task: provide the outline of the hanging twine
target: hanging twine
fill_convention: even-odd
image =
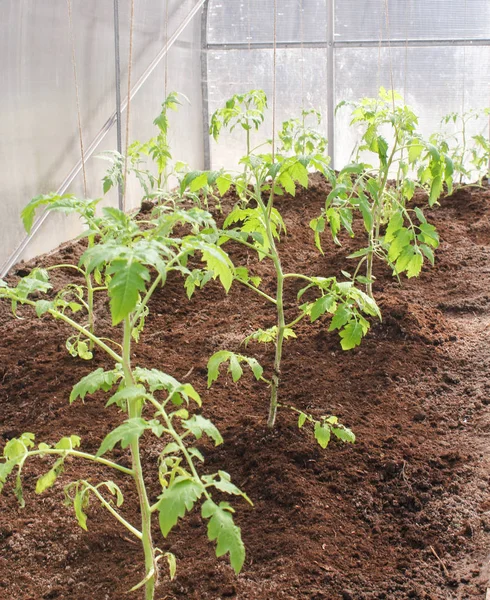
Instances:
[[[80,150],[82,166],[83,182],[84,196],[87,197],[87,180],[85,162],[85,153],[83,141],[82,124],[80,105],[80,98],[77,71],[74,32],[73,25],[73,21],[71,0],[67,0],[68,13],[69,19],[69,26],[71,42],[71,56],[75,87],[78,128]]]
[[[134,20],[134,13],[135,1],[131,0],[130,26],[129,37],[128,75],[127,109],[126,122],[126,134],[125,149],[124,170],[124,174],[123,178],[124,182],[123,207],[124,211],[126,208],[127,181],[128,165],[128,153],[129,143],[130,121],[131,93],[132,60],[133,52],[133,42]]]

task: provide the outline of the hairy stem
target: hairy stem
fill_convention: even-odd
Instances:
[[[71,456],[88,460],[113,468],[129,475],[134,475],[134,472],[130,469],[106,459],[80,451],[75,450],[71,450],[50,448],[48,449],[29,451],[27,456],[59,455],[57,456]]]
[[[123,517],[114,508],[100,493],[97,488],[91,485],[88,482],[84,481],[83,482],[99,500],[103,507],[107,509],[114,517],[136,537],[142,541],[142,533],[134,527]]]
[[[151,510],[143,475],[140,456],[139,437],[131,442],[130,447],[132,459],[133,476],[135,481],[139,500],[141,516],[141,539],[143,547],[145,560],[145,576],[149,577],[145,584],[145,600],[153,600],[158,571],[152,539],[151,528]],[[124,375],[124,383],[127,388],[134,384],[131,368],[130,351],[131,353],[131,325],[130,318],[126,317],[124,321],[123,348],[123,359],[122,364]],[[141,405],[138,399],[128,401],[128,412],[129,418],[137,418],[141,416]]]

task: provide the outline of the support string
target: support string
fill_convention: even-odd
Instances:
[[[275,156],[275,144],[276,122],[276,74],[277,52],[277,0],[274,0],[273,30],[273,69],[272,102],[272,162],[274,162]]]
[[[83,182],[84,196],[87,197],[87,181],[85,161],[85,153],[83,141],[82,123],[80,105],[80,98],[77,71],[74,33],[71,0],[67,0],[68,13],[69,19],[69,25],[71,41],[71,55],[74,78],[76,97],[77,118],[80,149],[82,166]]]
[[[128,75],[128,88],[127,101],[126,132],[125,149],[124,172],[124,178],[123,176],[124,183],[123,206],[123,210],[126,210],[127,176],[129,139],[130,125],[131,86],[132,65],[133,47],[134,17],[135,0],[131,0],[130,26],[129,37]]]

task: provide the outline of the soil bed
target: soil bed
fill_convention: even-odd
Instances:
[[[438,229],[442,240],[434,268],[425,265],[421,277],[397,283],[383,265],[377,265],[375,291],[383,316],[357,350],[342,352],[337,334],[327,332],[328,320],[302,324],[297,338],[286,343],[281,400],[316,415],[333,413],[357,433],[356,445],[332,444],[323,452],[306,429],[298,430],[295,415],[282,408],[275,432],[267,429],[268,390],[249,375],[236,384],[224,376],[207,391],[205,366],[210,355],[218,349],[240,350],[243,336],[274,324],[274,313],[252,292],[235,284],[227,295],[213,282],[187,302],[181,279],[174,278],[155,295],[134,363],[158,368],[194,384],[204,399],[203,413],[215,422],[226,441],[220,448],[201,443],[208,470],[225,469],[254,502],[254,507],[236,501],[236,516],[247,550],[245,568],[236,578],[225,559],[216,559],[198,510],[193,512],[164,540],[156,527],[157,546],[178,556],[178,572],[172,583],[164,572],[156,597],[160,600],[391,599],[483,599],[489,582],[490,532],[490,374],[490,291],[486,283],[490,270],[490,191],[471,189],[441,200],[441,207],[425,213]],[[47,470],[47,461],[31,461],[25,472],[26,507],[20,510],[9,483],[0,499],[0,598],[15,600],[120,600],[142,577],[142,553],[116,522],[94,503],[89,510],[88,533],[79,528],[70,509],[63,505],[63,485],[73,478],[106,479],[114,475],[96,466],[71,462],[53,489],[38,497],[34,492],[36,477]],[[72,386],[91,369],[110,364],[99,353],[91,364],[69,356],[64,348],[68,330],[48,317],[37,319],[27,307],[19,310],[24,320],[14,320],[6,303],[0,304],[0,442],[30,430],[39,441],[54,442],[67,433],[81,435],[83,449],[95,451],[106,433],[125,418],[114,407],[103,409],[104,395],[95,394],[69,407],[68,399]],[[343,257],[362,243],[345,237],[341,249],[325,240],[325,257],[316,252],[308,222],[319,213],[329,187],[315,174],[310,188],[279,200],[288,231],[281,245],[284,269],[314,275],[337,275],[352,264]],[[79,243],[37,261],[45,265],[76,258],[83,250]],[[131,509],[134,491],[129,481],[115,479],[125,493],[125,516],[137,525],[139,515]],[[153,465],[159,453],[159,440],[148,438],[142,458]],[[246,351],[270,366],[271,349],[251,343]],[[255,269],[267,287],[274,279],[266,260]],[[239,248],[231,253],[235,264],[246,264],[247,252]],[[99,327],[109,320],[106,305],[97,306]],[[157,477],[150,490],[155,499],[159,492]],[[292,307],[296,290],[289,289],[288,301]],[[63,274],[55,275],[56,285],[63,285]],[[127,452],[115,451],[122,464]]]

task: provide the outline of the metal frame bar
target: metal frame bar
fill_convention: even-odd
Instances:
[[[117,150],[119,154],[122,154],[122,126],[121,93],[121,79],[120,56],[119,14],[119,0],[114,0],[114,29],[115,83],[116,107],[116,123],[117,145]],[[121,182],[119,182],[117,187],[118,189],[118,206],[120,210],[123,210],[123,192]]]
[[[208,71],[207,37],[208,15],[209,0],[205,0],[203,7],[201,18],[201,79],[202,101],[203,138],[203,154],[204,170],[209,170],[211,167],[211,152],[209,130],[209,102]]]
[[[130,95],[130,101],[136,95],[170,49],[177,40],[184,29],[185,29],[207,0],[198,0],[195,6],[194,6],[162,49],[156,56],[138,80],[131,90]],[[20,258],[22,254],[31,241],[35,236],[50,213],[45,210],[35,221],[30,233],[24,239],[0,268],[0,276],[4,277]],[[115,124],[117,120],[116,109],[108,119],[86,150],[85,155],[85,162],[92,156],[98,146]],[[63,181],[55,193],[61,195],[65,193],[69,186],[82,169],[82,161],[79,160]],[[127,108],[128,100],[127,96],[121,104],[121,113]]]
[[[335,15],[334,0],[327,0],[327,125],[328,153],[330,157],[332,167],[334,167],[335,155],[335,79],[334,75],[335,69],[335,56],[334,19]]]
[[[324,41],[309,41],[301,43],[301,41],[278,41],[276,48],[329,48],[331,45],[333,48],[382,47],[404,47],[457,46],[490,46],[490,38],[470,38],[468,39],[460,39],[420,40],[416,39],[400,40],[353,40],[337,41],[328,39]],[[213,43],[205,45],[205,50],[238,50],[273,49],[273,42],[235,42],[233,43]]]

